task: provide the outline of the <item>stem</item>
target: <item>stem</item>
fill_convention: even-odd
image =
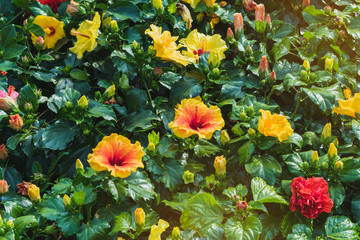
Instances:
[[[294,111],[292,116],[291,119],[291,120],[295,120],[294,119],[297,112],[301,102],[302,102],[301,99],[301,95],[302,94],[298,93],[298,97],[297,104]]]
[[[15,16],[8,22],[3,26],[5,27],[12,22],[24,12],[22,11],[20,12]]]

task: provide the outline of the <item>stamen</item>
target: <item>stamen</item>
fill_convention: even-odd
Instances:
[[[75,29],[73,29],[75,28],[71,29],[71,33],[70,31],[71,35],[76,36],[77,35],[85,37],[89,39],[90,39],[90,37],[79,32]]]

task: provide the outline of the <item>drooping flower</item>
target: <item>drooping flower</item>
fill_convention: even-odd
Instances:
[[[18,115],[20,114],[16,114],[14,115],[10,115],[10,119],[9,121],[11,128],[15,130],[19,130],[22,129],[23,125],[23,119]]]
[[[241,32],[244,27],[242,26],[244,25],[243,22],[243,18],[241,13],[235,13],[233,14],[234,18],[234,25],[235,33],[240,32]]]
[[[145,223],[145,213],[143,209],[141,208],[137,208],[134,213],[135,218],[135,222],[136,224],[141,226],[142,225]]]
[[[70,51],[74,52],[79,60],[83,57],[83,53],[86,51],[90,52],[94,50],[97,45],[98,30],[101,24],[100,16],[98,12],[96,12],[94,17],[92,21],[86,20],[82,22],[77,30],[76,29],[72,29],[71,31],[71,35],[76,36],[77,40],[77,41],[72,48],[69,48]]]
[[[16,92],[14,87],[13,86],[9,86],[8,89],[8,93],[5,92],[0,90],[0,110],[8,110],[12,108],[12,106],[17,107],[17,103],[18,92]]]
[[[61,3],[67,0],[36,0],[39,2],[44,5],[48,5],[52,9],[54,13],[57,13],[58,11],[58,7],[60,7]]]
[[[264,135],[267,136],[277,137],[279,140],[281,142],[287,139],[292,135],[293,131],[290,124],[286,118],[286,117],[281,115],[275,114],[271,115],[271,112],[267,110],[265,111],[261,109],[259,110],[263,116],[259,117],[258,127],[258,131]]]
[[[175,42],[178,38],[179,37],[172,37],[170,32],[165,30],[162,34],[162,28],[156,26],[152,24],[153,25],[150,25],[151,30],[149,29],[148,29],[144,32],[147,34],[153,39],[154,43],[154,48],[156,51],[156,56],[160,58],[165,61],[170,61],[181,64],[185,66],[189,63],[188,59],[177,50],[179,48]]]
[[[0,147],[0,158],[1,160],[5,160],[8,156],[8,154],[7,149],[5,144],[1,144]]]
[[[8,192],[8,188],[9,188],[7,181],[5,179],[1,179],[3,180],[0,180],[0,194],[4,194],[4,193]]]
[[[221,39],[221,37],[218,33],[212,36],[208,36],[198,32],[196,29],[189,33],[189,35],[185,38],[180,40],[180,42],[183,46],[187,47],[187,51],[183,51],[183,54],[189,57],[192,62],[198,62],[200,56],[204,53],[209,53],[209,62],[214,66],[219,65],[221,60],[225,58],[224,52],[227,48],[225,41]]]
[[[144,168],[142,161],[142,157],[145,155],[139,142],[132,144],[130,140],[124,136],[114,133],[109,136],[105,136],[97,145],[95,149],[93,149],[93,153],[88,155],[88,161],[91,167],[92,168],[97,171],[102,171],[106,170],[111,172],[111,175],[117,177],[121,178],[125,178],[129,176],[133,170],[134,173],[137,168]]]
[[[352,95],[351,89],[350,88],[346,88],[343,90],[343,94],[345,98],[346,99],[350,99]]]
[[[44,43],[42,49],[53,48],[54,48],[58,40],[63,39],[61,38],[65,37],[65,33],[63,29],[64,25],[64,22],[60,21],[53,17],[44,16],[42,15],[37,15],[34,20],[33,23],[38,25],[42,28],[45,33],[44,38]],[[37,40],[38,36],[31,32],[31,38],[34,45],[35,45]]]
[[[192,26],[192,22],[193,22],[191,14],[189,10],[185,5],[181,3],[177,3],[176,6],[176,13],[181,16],[183,21],[186,23],[186,27],[189,28],[193,27]]]
[[[75,13],[79,11],[77,6],[80,4],[78,3],[73,0],[71,0],[70,3],[71,4],[68,4],[66,11],[66,13],[69,13],[71,15],[75,15]]]
[[[255,11],[255,21],[260,21],[258,20],[264,21],[265,15],[265,6],[262,4],[258,4],[257,6],[256,4]]]
[[[174,121],[170,122],[169,126],[173,131],[175,135],[181,138],[186,138],[192,135],[197,134],[200,138],[211,139],[213,133],[217,130],[221,130],[224,126],[224,121],[221,114],[221,110],[216,106],[210,106],[209,108],[204,104],[199,96],[195,98],[183,99],[181,103],[176,106],[175,113],[175,117]]]
[[[334,107],[332,111],[338,114],[342,114],[350,116],[354,118],[356,117],[355,113],[356,113],[360,114],[360,93],[356,93],[353,98],[351,98],[347,100],[338,100],[339,104],[339,107]]]
[[[333,206],[333,202],[329,196],[328,189],[328,184],[323,178],[319,177],[314,177],[307,179],[302,178],[304,177],[299,177],[293,179],[290,187],[293,194],[290,201],[290,207],[291,211],[300,211],[305,217],[314,219],[317,218],[320,213],[325,212],[330,213]]]
[[[28,189],[28,195],[32,201],[39,201],[41,197],[40,196],[40,188],[35,185],[36,184],[31,184]]]
[[[22,194],[20,195],[26,196],[28,195],[28,191],[29,187],[32,183],[30,182],[22,181],[22,183],[18,184],[17,185],[18,189],[19,187],[19,191],[16,193]]]
[[[148,240],[161,240],[161,234],[169,227],[169,223],[167,221],[160,219],[159,220],[157,225],[152,225],[151,228],[150,234]]]
[[[243,3],[243,7],[247,10],[245,11],[251,12],[255,10],[255,7],[258,5],[252,0],[244,0]]]

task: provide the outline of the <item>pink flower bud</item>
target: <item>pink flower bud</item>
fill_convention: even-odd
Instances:
[[[262,56],[259,64],[259,68],[261,73],[263,73],[263,72],[268,70],[268,65],[267,58],[264,54],[264,56]]]
[[[267,14],[265,20],[265,22],[269,24],[270,26],[271,22],[271,19],[269,14]]]
[[[274,70],[270,73],[270,74],[269,78],[273,81],[277,80],[276,79],[276,74]]]
[[[248,205],[246,201],[238,201],[237,204],[237,210],[240,210],[241,209],[245,211],[246,210]]]
[[[0,194],[3,194],[7,192],[9,187],[7,181],[3,179],[4,180],[0,180]]]
[[[327,5],[327,6],[324,7],[324,12],[328,14],[330,14],[332,10],[332,8],[331,7]]]
[[[6,146],[5,144],[1,144],[0,147],[0,158],[1,160],[5,160],[8,156],[8,152],[7,151]]]
[[[162,75],[162,69],[160,67],[156,66],[154,70],[154,74],[160,76]]]
[[[36,40],[36,45],[40,47],[42,47],[43,46],[45,42],[43,38],[44,37],[39,36]]]
[[[227,30],[227,37],[228,39],[234,37],[234,34],[231,28],[229,27]]]
[[[264,21],[265,15],[265,8],[263,4],[258,4],[255,8],[255,21],[260,21],[258,20]]]
[[[310,0],[303,0],[302,4],[302,8],[306,8],[306,7],[310,6]]]
[[[70,15],[74,15],[75,13],[79,11],[77,7],[77,5],[78,5],[80,4],[76,2],[72,0],[71,0],[69,5],[67,6],[66,13],[69,13]]]
[[[243,28],[243,18],[241,13],[234,13],[234,27],[235,33],[240,32],[241,32],[241,31]]]

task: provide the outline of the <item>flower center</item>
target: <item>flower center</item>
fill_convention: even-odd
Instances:
[[[44,31],[46,34],[47,35],[51,36],[55,34],[56,32],[56,31],[54,27],[47,27],[49,28],[45,28]]]
[[[120,157],[115,154],[114,155],[113,157],[108,159],[110,165],[114,166],[117,165],[115,166],[120,166],[124,165],[125,161]]]
[[[205,124],[201,122],[201,116],[199,120],[198,111],[198,106],[195,106],[195,113],[192,119],[191,120],[189,125],[192,129],[197,130],[200,128],[202,128],[204,125]]]
[[[197,55],[197,57],[199,57],[203,54],[206,53],[210,53],[210,51],[206,51],[204,50],[205,48],[205,39],[202,39],[202,47],[200,49],[196,50],[193,51],[194,56],[195,55]]]
[[[79,35],[80,36],[86,37],[86,38],[90,39],[90,36],[88,36],[79,32],[75,29],[73,28],[71,31],[71,35],[75,36]]]

